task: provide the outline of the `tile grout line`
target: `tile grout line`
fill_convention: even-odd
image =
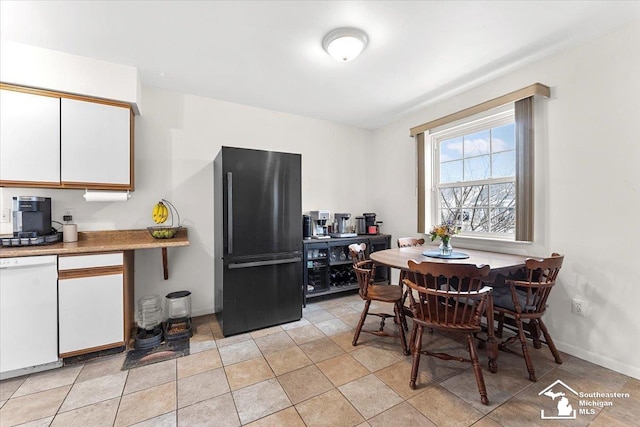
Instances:
[[[262,336],[265,337],[283,332],[294,344],[290,347],[300,349],[305,356],[310,359],[311,364],[294,370],[289,372],[295,372],[296,370],[303,369],[309,366],[313,366],[320,371],[325,379],[327,379],[332,386],[331,390],[337,390],[340,394],[366,422],[406,402],[421,413],[425,418],[435,423],[426,415],[408,401],[434,387],[439,386],[470,406],[475,409],[475,407],[469,403],[469,401],[462,397],[452,392],[446,387],[441,384],[471,369],[465,363],[466,369],[461,370],[460,372],[434,379],[432,383],[418,394],[405,398],[395,391],[395,390],[391,385],[386,383],[383,379],[378,377],[376,374],[387,368],[380,368],[375,371],[367,373],[365,376],[372,375],[376,378],[381,381],[402,399],[398,404],[386,409],[386,410],[374,415],[368,419],[364,416],[342,392],[339,387],[334,384],[318,366],[321,361],[315,361],[311,359],[298,343],[294,340],[286,329],[282,329],[279,331]],[[508,392],[508,398],[502,402],[485,414],[469,425],[473,425],[486,418],[499,424],[496,418],[492,418],[492,415],[495,415],[497,410],[520,396],[526,396],[526,392],[535,391],[536,384],[540,385],[547,378],[560,374],[559,370],[577,358],[563,353],[563,365],[551,364],[549,369],[545,369],[544,373],[540,372],[541,374],[538,383],[528,382],[521,388],[512,392]],[[280,377],[288,373],[288,372],[281,375],[276,375],[275,371],[267,359],[267,354],[265,354],[263,349],[256,343],[256,338],[250,335],[247,340],[238,342],[240,343],[252,341],[259,351],[260,356],[256,356],[255,358],[261,357],[267,364],[271,373],[278,383],[280,387],[284,390],[291,405],[278,411],[271,413],[250,422],[254,422],[265,418],[292,407],[294,408],[297,415],[306,426],[306,423],[298,409],[289,396],[280,381]],[[225,381],[227,382],[227,386],[231,395],[236,415],[239,420],[239,414],[237,405],[233,395],[235,390],[231,390],[231,385],[225,367],[244,362],[244,361],[234,363],[229,365],[225,365],[220,354],[221,347],[218,347],[218,340],[215,336],[211,322],[210,320],[206,322],[209,333],[199,334],[200,335],[205,335],[211,338],[215,344],[215,348],[220,358],[221,364],[220,368],[222,368],[225,375]],[[51,422],[53,422],[57,416],[61,414],[60,409],[70,394],[73,389],[78,384],[78,379],[86,368],[86,364],[83,364],[82,368],[75,377],[71,386],[63,398],[54,415]],[[131,373],[131,369],[128,369],[125,377],[123,386],[118,397],[118,402],[112,426],[115,426],[121,407],[123,399],[125,395],[124,392]],[[178,408],[178,357],[175,360],[176,367],[174,375],[176,399],[175,400],[175,421],[177,425],[179,419],[178,412],[181,408]],[[323,330],[324,337],[319,339],[328,339],[330,340],[341,348],[343,354],[349,355],[353,358],[353,354],[332,339],[337,335],[326,335]],[[10,400],[15,398],[14,396],[17,391],[24,383],[29,376],[27,376],[16,388],[6,400],[3,404],[4,407]],[[322,394],[323,393],[310,397],[298,403],[299,404],[314,398]],[[73,410],[62,412],[64,413],[86,407],[90,405],[86,405],[81,407],[72,409]],[[353,334],[353,327],[350,330],[339,333],[338,335],[349,332]],[[184,407],[186,408],[201,402],[195,402]],[[604,411],[600,411],[594,418],[594,419],[601,415]],[[383,347],[376,347],[387,351],[387,349]],[[393,363],[398,363],[402,361],[402,359],[400,359]],[[160,415],[164,415],[172,411],[168,411]],[[91,405],[105,401],[106,400],[102,400]],[[312,325],[316,325],[313,322],[308,322]],[[631,378],[627,377],[627,383]],[[214,350],[213,349],[203,350],[204,351]],[[248,386],[237,389],[240,390]],[[330,360],[331,358],[322,360]],[[571,369],[575,369],[574,365]],[[252,360],[253,358],[246,360]],[[224,337],[219,339],[224,339]],[[192,354],[197,354],[198,352]],[[335,306],[330,307],[334,308]]]

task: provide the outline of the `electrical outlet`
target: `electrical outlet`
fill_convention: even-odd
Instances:
[[[9,208],[2,208],[0,211],[0,223],[10,223],[11,221],[11,209]]]
[[[63,220],[66,221],[70,221],[73,219],[74,211],[72,208],[66,208],[63,216]]]
[[[572,313],[576,314],[577,315],[584,316],[584,312],[586,308],[586,302],[583,300],[577,299],[573,299],[572,302]]]

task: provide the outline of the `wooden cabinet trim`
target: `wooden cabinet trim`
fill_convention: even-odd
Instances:
[[[126,342],[117,342],[113,343],[90,348],[73,351],[59,354],[59,358],[66,358],[84,354],[102,351],[111,349],[124,346]]]
[[[35,88],[4,83],[0,82],[0,89],[31,94],[36,95],[45,96],[49,97],[60,98],[60,93],[48,90],[40,89]]]
[[[62,181],[60,185],[57,186],[57,188],[70,189],[78,189],[101,190],[116,190],[120,191],[133,190],[133,186],[125,184],[105,183],[76,182]]]
[[[124,316],[124,342],[128,347],[132,338],[136,335],[137,327],[135,320],[134,283],[134,250],[124,251],[124,260],[123,294]]]
[[[135,152],[134,148],[135,140],[134,134],[135,134],[134,130],[135,126],[135,117],[134,113],[132,109],[130,109],[130,153],[129,158],[130,164],[129,166],[130,176],[128,189],[133,192],[135,188],[135,170],[134,165],[135,167],[134,156]]]
[[[75,269],[65,270],[59,271],[58,276],[59,280],[71,279],[88,277],[110,275],[120,274],[124,274],[124,267],[121,265],[119,266],[94,267]]]
[[[9,187],[40,188],[59,188],[61,187],[60,183],[56,182],[49,182],[27,181],[3,180],[0,180],[1,186]]]
[[[20,92],[43,96],[72,99],[77,100],[102,104],[129,109],[131,111],[133,111],[131,105],[125,102],[111,100],[102,98],[98,98],[68,93],[23,86],[16,85],[0,82],[0,89],[10,90]]]

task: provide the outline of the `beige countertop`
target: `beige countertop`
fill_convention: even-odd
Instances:
[[[78,232],[78,241],[71,243],[58,243],[46,245],[15,247],[0,247],[0,258],[29,256],[48,255],[74,254],[100,252],[176,247],[189,246],[189,242],[186,228],[182,228],[173,239],[154,239],[146,229]]]

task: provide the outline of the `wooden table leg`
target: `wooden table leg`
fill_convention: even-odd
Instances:
[[[499,352],[498,343],[495,337],[494,315],[493,298],[492,293],[487,300],[487,309],[486,313],[487,321],[487,335],[486,350],[489,361],[488,365],[490,372],[495,373],[497,372],[497,361]]]

